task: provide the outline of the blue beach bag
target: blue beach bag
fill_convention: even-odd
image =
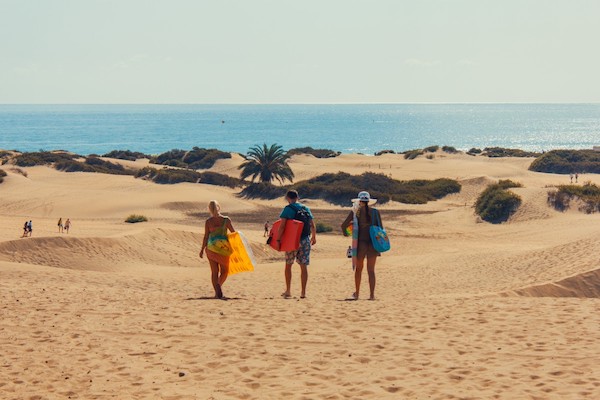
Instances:
[[[379,213],[378,209],[372,209],[374,213],[374,218],[372,218],[372,222],[370,228],[370,235],[373,246],[376,251],[382,253],[390,250],[390,243],[389,238],[386,232],[382,227],[381,219]],[[377,224],[373,223],[376,222]]]

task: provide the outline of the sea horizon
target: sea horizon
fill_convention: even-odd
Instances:
[[[28,151],[63,149],[81,154],[103,154],[112,150],[131,150],[151,154],[158,154],[175,148],[189,149],[195,146],[245,154],[252,145],[277,143],[288,149],[298,147],[324,148],[342,152],[370,154],[384,150],[404,151],[435,145],[449,145],[461,150],[472,148],[496,147],[517,148],[529,151],[543,151],[562,148],[576,149],[591,148],[600,142],[600,103],[288,103],[206,104],[202,103],[60,104],[0,104],[0,148]]]

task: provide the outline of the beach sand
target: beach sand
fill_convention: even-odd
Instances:
[[[312,254],[307,299],[299,299],[299,267],[294,267],[292,299],[284,300],[283,257],[263,244],[263,222],[276,220],[284,199],[269,201],[241,200],[233,189],[197,184],[159,185],[125,176],[60,172],[44,167],[26,168],[28,178],[10,171],[0,190],[0,399],[385,399],[600,399],[600,228],[600,215],[588,215],[572,210],[561,214],[546,206],[547,187],[569,182],[566,176],[528,172],[529,159],[495,159],[438,153],[433,160],[422,158],[408,161],[397,155],[374,157],[347,154],[331,160],[296,155],[290,163],[299,181],[324,172],[381,172],[399,179],[450,177],[463,183],[462,192],[425,205],[387,204],[379,207],[393,247],[377,261],[377,301],[345,301],[354,292],[352,267],[345,255],[350,241],[336,231],[350,209],[307,200],[316,218],[335,226],[335,233],[320,235]],[[231,276],[223,287],[228,300],[214,300],[207,260],[198,259],[207,202],[216,199],[249,239],[259,262],[255,272]],[[513,190],[523,198],[523,205],[507,224],[493,225],[479,221],[472,208],[477,195],[492,181],[509,178],[525,185]],[[236,176],[239,158],[219,161],[214,170]],[[59,217],[73,220],[71,234],[58,234],[56,225]],[[148,223],[126,224],[123,220],[131,213],[147,215]],[[21,239],[23,221],[33,219],[34,232],[32,237]],[[600,183],[600,176],[584,175],[579,180]],[[365,271],[361,296],[367,299],[368,283]]]

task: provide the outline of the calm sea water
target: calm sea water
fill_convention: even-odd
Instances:
[[[0,105],[0,148],[28,151],[63,149],[82,154],[103,153],[116,149],[127,149],[155,154],[174,148],[188,149],[194,146],[245,153],[251,145],[277,143],[287,148],[309,146],[346,152],[358,152],[369,154],[384,149],[400,151],[434,145],[449,145],[462,149],[491,146],[511,147],[529,150],[547,150],[559,148],[590,148],[594,145],[600,145],[600,104],[374,104],[370,105]]]

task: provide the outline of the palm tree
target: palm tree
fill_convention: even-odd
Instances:
[[[257,145],[250,148],[245,157],[246,160],[237,168],[242,170],[241,175],[241,179],[245,179],[250,176],[253,183],[257,177],[260,182],[271,183],[274,179],[282,183],[286,180],[293,182],[294,174],[288,164],[289,155],[285,152],[281,146],[273,143],[269,148],[265,143],[261,146]]]

